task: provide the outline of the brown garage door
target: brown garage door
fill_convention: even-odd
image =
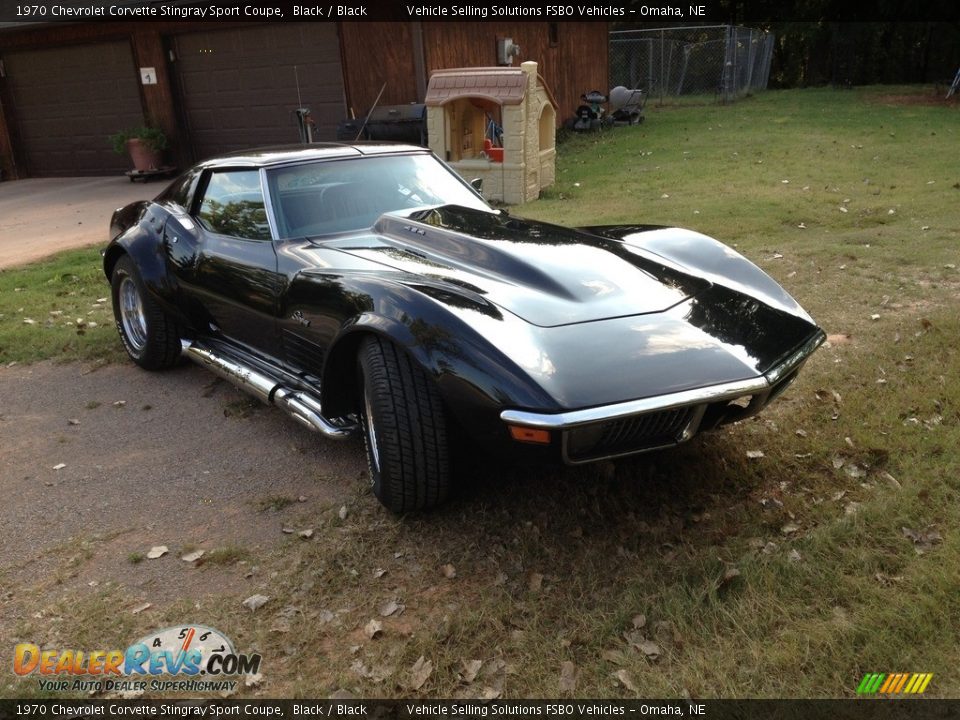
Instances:
[[[113,153],[107,137],[122,129],[143,124],[137,72],[128,42],[112,42],[53,49],[5,53],[3,57],[16,127],[16,149],[22,176],[63,176],[107,174],[129,170],[129,159]]]
[[[265,25],[256,27],[183,34],[175,37],[177,78],[184,116],[183,121],[189,132],[194,158],[201,159],[224,152],[266,145],[297,142],[299,138],[294,111],[301,103],[310,109],[317,125],[315,140],[335,140],[336,125],[344,116],[344,99],[339,47],[335,26],[322,23]]]

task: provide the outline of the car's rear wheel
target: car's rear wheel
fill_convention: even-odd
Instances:
[[[447,425],[443,404],[435,383],[404,351],[392,343],[379,337],[370,337],[361,344],[359,355],[363,430],[372,489],[377,498],[391,511],[399,513],[430,508],[444,501],[449,496],[451,480]]]
[[[181,347],[179,327],[148,294],[135,264],[129,256],[124,255],[115,264],[111,277],[113,310],[117,328],[125,349],[132,360],[145,369],[156,370],[174,365],[179,359]]]

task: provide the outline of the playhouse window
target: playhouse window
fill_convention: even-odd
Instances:
[[[497,133],[494,131],[501,126],[500,106],[475,98],[461,98],[450,103],[446,109],[450,134],[448,146],[450,162],[468,159],[481,158],[485,147],[484,141]],[[499,145],[499,138],[492,144]]]
[[[551,104],[547,103],[543,107],[539,119],[539,151],[550,150],[555,148],[556,129],[556,114],[554,109]]]

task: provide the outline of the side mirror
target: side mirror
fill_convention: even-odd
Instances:
[[[479,194],[482,196],[483,183],[483,179],[478,177],[479,178],[473,178],[470,182],[471,187]]]

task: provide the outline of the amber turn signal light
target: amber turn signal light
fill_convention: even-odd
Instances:
[[[543,444],[550,444],[550,431],[539,429],[510,425],[509,428],[511,436],[515,441]]]

